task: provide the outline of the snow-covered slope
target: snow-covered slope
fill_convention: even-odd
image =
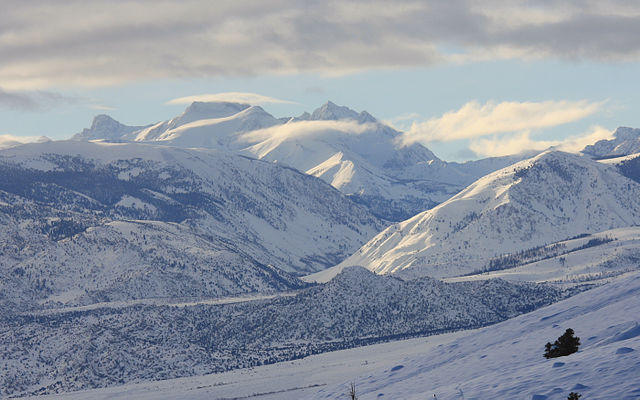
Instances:
[[[69,141],[26,145],[0,151],[0,261],[3,301],[13,301],[8,288],[29,298],[41,301],[65,297],[70,304],[92,300],[168,296],[213,296],[297,287],[298,283],[277,269],[298,273],[321,270],[342,260],[382,228],[379,220],[320,180],[279,165],[210,150],[193,150],[133,143],[93,143]]]
[[[264,265],[258,260],[239,251],[237,246],[228,244],[219,238],[198,234],[192,229],[181,224],[156,221],[134,221],[118,220],[91,227],[71,237],[56,241],[49,241],[40,237],[23,240],[16,244],[26,247],[2,258],[3,277],[0,283],[0,306],[9,306],[19,309],[31,309],[73,306],[106,302],[154,299],[210,298],[251,293],[266,293],[303,288],[303,284],[293,276],[272,266]],[[22,223],[29,224],[33,222],[22,219]]]
[[[640,227],[619,228],[549,244],[521,252],[504,255],[490,260],[488,265],[476,273],[453,278],[446,279],[448,282],[497,278],[506,279],[510,281],[544,282],[558,284],[562,286],[580,285],[585,283],[596,284],[609,281],[613,277],[621,275],[639,269],[640,253]]]
[[[144,382],[101,389],[60,394],[51,398],[69,400],[97,399],[110,400],[134,398],[144,400],[186,398],[197,400],[228,398],[241,398],[266,400],[347,399],[350,384],[355,382],[358,398],[364,400],[383,399],[423,400],[436,398],[440,400],[489,399],[566,400],[571,390],[583,395],[582,399],[608,400],[612,399],[635,400],[640,396],[637,375],[639,365],[640,337],[637,316],[640,312],[640,275],[627,275],[612,283],[490,327],[480,329],[385,343],[311,356],[304,359],[231,371],[224,373],[154,382]],[[559,337],[566,328],[573,328],[582,343],[578,352],[567,357],[546,360],[542,356],[545,343]]]
[[[259,158],[286,164],[324,180],[355,200],[366,205],[376,213],[384,218],[395,220],[431,207],[449,197],[460,189],[456,182],[449,183],[444,180],[440,168],[445,164],[423,146],[400,147],[394,142],[400,133],[382,124],[375,122],[361,122],[354,120],[319,120],[299,121],[293,120],[283,125],[264,130],[252,131],[241,136],[248,145],[243,151]]]
[[[638,153],[640,152],[640,129],[635,129],[627,127],[618,127],[614,133],[614,139],[608,140],[601,140],[592,145],[587,146],[581,151],[585,154],[595,158],[607,158],[616,157]]]
[[[105,139],[149,142],[186,148],[198,147],[219,149],[284,164],[320,178],[367,207],[375,214],[388,220],[398,221],[412,216],[445,200],[482,175],[520,160],[524,156],[497,158],[462,164],[443,162],[421,144],[401,146],[398,139],[401,133],[378,121],[365,111],[358,113],[348,108],[328,102],[310,114],[306,113],[299,117],[276,119],[260,107],[234,103],[196,103],[190,105],[183,114],[173,119],[138,130],[111,129],[104,135]],[[76,135],[76,138],[96,138],[98,129],[92,129],[89,133]],[[123,132],[120,136],[111,132]]]
[[[356,382],[359,399],[384,398],[414,400],[436,397],[440,400],[467,399],[506,399],[565,400],[572,391],[581,394],[583,399],[614,400],[631,400],[640,398],[640,382],[637,377],[640,366],[640,325],[637,317],[640,313],[640,276],[636,273],[601,287],[580,294],[552,305],[481,330],[444,345],[422,352],[416,347],[416,354],[397,361],[397,366],[362,376],[345,377],[344,383],[316,389],[314,395],[306,395],[310,399],[341,399],[349,382]],[[579,351],[566,357],[547,359],[543,358],[544,344],[562,335],[567,328],[572,328],[581,340]]]
[[[487,325],[557,301],[562,295],[558,290],[544,285],[515,284],[500,280],[448,284],[427,277],[408,281],[386,276],[379,276],[361,268],[351,268],[327,284],[304,289],[294,296],[287,296],[229,304],[135,305],[125,307],[108,307],[0,315],[0,337],[4,341],[0,362],[0,395],[27,393],[50,393],[201,374],[300,358],[307,355],[397,338],[435,333]]]
[[[226,103],[201,103],[195,102],[189,106],[183,114],[169,121],[163,122],[125,136],[122,138],[137,141],[151,141],[186,148],[199,147],[221,149],[237,149],[237,135],[244,132],[265,128],[283,123],[266,112],[259,106],[250,106],[246,104]]]
[[[547,152],[483,177],[443,204],[403,222],[387,228],[339,266],[360,265],[378,273],[393,273],[402,271],[413,274],[446,277],[469,273],[485,268],[491,259],[504,254],[513,253],[570,238],[578,235],[640,224],[640,185],[621,175],[614,166],[604,165],[585,157],[559,152]]]

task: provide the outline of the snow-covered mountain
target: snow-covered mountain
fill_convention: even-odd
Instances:
[[[581,152],[594,158],[608,158],[624,156],[636,153],[640,153],[640,129],[635,129],[627,127],[618,127],[614,133],[614,139],[608,140],[601,140],[592,145],[586,146]]]
[[[246,104],[230,103],[208,103],[194,102],[179,116],[171,120],[159,123],[147,128],[122,137],[122,139],[143,142],[153,142],[186,148],[191,148],[195,147],[221,149],[238,149],[237,137],[240,133],[269,127],[283,123],[258,106],[250,106]]]
[[[307,355],[398,338],[437,333],[487,325],[557,301],[564,295],[559,290],[543,285],[515,284],[500,280],[447,284],[427,277],[409,281],[374,274],[361,268],[352,268],[339,275],[331,282],[302,290],[297,295],[229,304],[210,304],[138,305],[53,311],[14,315],[0,315],[0,336],[3,340],[0,361],[0,395],[43,394],[202,374],[299,358]]]
[[[181,116],[140,129],[133,127],[106,129],[89,129],[73,138],[80,140],[91,138],[146,142],[189,148],[196,147],[220,149],[287,165],[322,179],[353,199],[369,208],[373,213],[388,220],[398,221],[410,217],[447,199],[480,176],[521,160],[525,156],[503,157],[461,164],[444,162],[423,146],[417,143],[407,146],[400,145],[399,140],[401,133],[378,121],[365,111],[358,113],[346,107],[328,102],[310,114],[306,113],[298,117],[277,119],[259,107],[235,103],[206,103],[194,102]],[[92,125],[101,126],[97,121]]]
[[[100,114],[95,117],[90,128],[86,128],[81,132],[73,136],[73,140],[94,140],[98,139],[113,140],[120,140],[130,133],[146,128],[143,126],[128,126],[120,123],[109,116],[104,114]]]
[[[345,266],[360,265],[378,273],[404,273],[445,277],[471,273],[488,267],[491,260],[502,255],[524,251],[584,234],[640,224],[640,185],[620,174],[616,167],[599,163],[587,157],[550,151],[485,176],[442,204],[405,221],[391,226],[379,234],[335,269],[339,270]],[[322,273],[329,277],[331,271]]]
[[[303,285],[284,271],[299,273],[324,269],[344,259],[384,226],[379,220],[321,180],[275,164],[211,150],[191,150],[137,143],[93,143],[70,141],[26,145],[0,151],[0,266],[2,270],[0,297],[3,302],[44,301],[71,304],[152,297],[213,296],[297,288]]]

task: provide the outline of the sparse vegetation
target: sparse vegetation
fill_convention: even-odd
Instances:
[[[357,400],[357,398],[356,387],[355,382],[351,382],[350,385],[349,392],[348,394],[350,399],[353,400]]]

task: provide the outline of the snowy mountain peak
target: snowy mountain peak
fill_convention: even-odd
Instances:
[[[238,113],[251,107],[249,104],[226,102],[202,102],[196,101],[190,104],[181,115],[168,122],[167,127],[170,129],[176,128],[189,123],[200,120],[215,119],[229,117]]]
[[[295,121],[296,120],[310,120],[311,118],[311,114],[306,111],[299,116],[292,119]]]
[[[91,129],[96,130],[94,129],[99,129],[105,127],[118,126],[122,126],[124,125],[120,123],[108,115],[104,114],[100,114],[95,116],[92,122]]]
[[[454,197],[434,208],[386,229],[338,267],[361,265],[378,273],[392,273],[405,270],[405,273],[444,277],[470,273],[487,267],[491,259],[507,254],[523,251],[583,234],[640,224],[640,185],[622,176],[615,167],[601,164],[587,157],[562,152],[550,151],[492,173],[476,181]]]
[[[635,129],[627,127],[618,127],[614,133],[614,138],[610,140],[601,140],[592,145],[588,145],[583,149],[583,153],[595,158],[610,158],[612,157],[628,155],[640,152],[640,129]]]
[[[94,117],[90,128],[86,128],[80,133],[73,136],[72,140],[89,140],[102,139],[113,140],[122,138],[122,136],[143,128],[142,126],[128,126],[121,123],[106,114],[101,114]]]
[[[250,107],[249,104],[230,102],[203,102],[195,101],[188,106],[184,112],[179,118],[182,123],[186,123],[198,120],[228,117],[233,115]]]
[[[329,101],[314,111],[308,118],[311,120],[339,120],[350,119],[363,123],[370,122],[368,123],[376,122],[375,118],[365,111],[364,111],[359,114],[355,111],[345,106],[339,106],[332,102]]]
[[[133,140],[144,142],[156,141],[169,145],[181,147],[227,148],[230,142],[233,142],[236,134],[277,125],[283,123],[259,107],[246,104],[222,102],[194,102],[179,116],[169,121],[162,122],[148,128],[135,133]]]
[[[640,129],[636,129],[628,127],[618,127],[614,133],[614,137],[617,139],[624,140],[638,139],[640,136]]]
[[[378,120],[366,111],[362,111],[359,115],[359,116],[358,120],[363,123],[374,123]]]

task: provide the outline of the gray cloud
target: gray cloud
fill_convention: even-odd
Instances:
[[[456,0],[340,1],[235,0],[214,2],[195,0],[172,1],[162,0],[115,1],[111,0],[50,2],[40,1],[4,0],[0,23],[0,81],[6,89],[36,89],[63,85],[100,86],[141,79],[295,73],[300,72],[339,74],[366,69],[423,66],[452,61],[467,61],[480,58],[546,58],[609,61],[639,60],[640,51],[640,3],[622,0],[602,2],[589,0],[539,1]],[[455,55],[446,51],[455,48]]]
[[[61,105],[78,103],[81,99],[75,97],[63,95],[55,92],[45,91],[26,92],[24,91],[6,91],[0,88],[0,108],[5,108],[13,110],[34,112],[47,110]]]

